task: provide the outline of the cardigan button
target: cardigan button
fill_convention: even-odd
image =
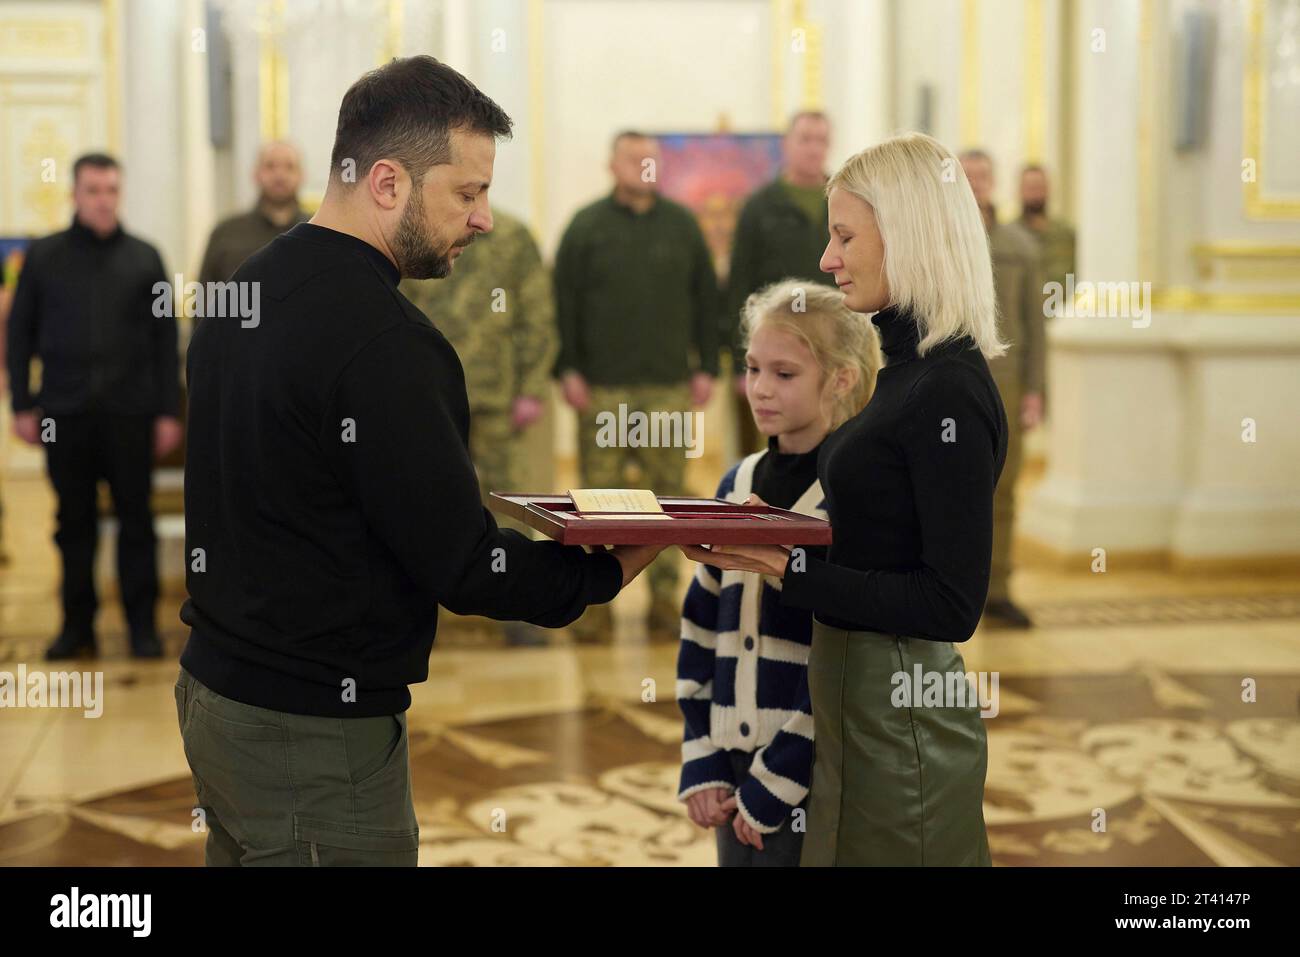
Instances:
[[[740,725],[740,730],[742,737],[748,737],[750,732],[749,726],[747,722],[742,722]]]
[[[752,636],[746,636],[745,641],[745,650],[753,650],[754,646],[754,640]]]

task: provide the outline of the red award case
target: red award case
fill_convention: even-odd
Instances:
[[[495,511],[515,519],[566,545],[733,545],[737,544],[822,545],[831,543],[831,524],[821,519],[767,505],[740,505],[720,499],[656,497],[668,518],[654,517],[660,513],[598,512],[579,512],[569,495],[492,492],[489,506]]]

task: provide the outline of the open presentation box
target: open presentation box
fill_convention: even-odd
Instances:
[[[663,514],[635,512],[579,512],[568,494],[490,493],[490,508],[519,521],[566,545],[728,545],[741,544],[824,545],[831,542],[831,526],[824,520],[768,505],[747,506],[717,499],[658,497]]]

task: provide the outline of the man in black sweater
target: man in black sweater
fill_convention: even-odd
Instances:
[[[92,569],[98,540],[98,480],[107,480],[119,524],[118,559],[119,582],[132,651],[136,657],[159,657],[162,650],[156,631],[156,541],[150,504],[152,461],[169,453],[180,442],[178,330],[171,310],[156,311],[157,284],[167,282],[162,261],[155,247],[123,231],[118,219],[120,168],[112,156],[88,153],[73,166],[73,200],[76,212],[70,228],[32,244],[21,271],[8,325],[8,362],[16,434],[26,442],[46,446],[48,472],[58,498],[56,541],[61,552],[63,626],[45,656],[53,661],[95,651],[93,624],[97,605]],[[31,391],[30,363],[37,356],[43,362],[39,395]]]
[[[407,685],[425,680],[440,604],[451,611],[560,628],[591,604],[609,602],[661,549],[651,546],[592,553],[500,529],[482,505],[467,447],[469,416],[462,366],[446,338],[396,289],[400,277],[444,278],[464,246],[493,227],[487,199],[497,138],[510,135],[510,117],[462,76],[429,56],[394,60],[356,81],[341,104],[328,188],[319,212],[255,254],[233,275],[260,303],[256,324],[221,318],[201,324],[188,351],[189,435],[185,486],[189,598],[181,618],[192,627],[176,691],[180,723],[208,833],[208,864],[415,864],[418,840],[406,747]]]

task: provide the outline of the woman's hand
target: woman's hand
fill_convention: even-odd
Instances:
[[[725,570],[730,569],[754,572],[778,578],[783,578],[790,554],[790,549],[780,545],[735,545],[706,547],[697,545],[689,546],[678,546],[687,558]],[[768,505],[758,496],[752,493],[743,504],[751,506],[758,505],[763,506]]]
[[[772,545],[733,545],[708,547],[695,545],[681,545],[680,549],[687,558],[725,570],[730,569],[754,572],[780,579],[784,576],[790,553],[785,547]]]
[[[696,792],[686,799],[687,813],[692,822],[705,829],[725,825],[727,821],[728,813],[722,810],[723,803],[731,792],[726,788],[719,787],[715,788],[706,788]]]
[[[738,840],[743,844],[754,847],[759,851],[763,850],[762,834],[751,826],[738,811],[738,802],[736,796],[733,795],[721,805],[724,810],[735,813],[732,823],[733,829]]]

